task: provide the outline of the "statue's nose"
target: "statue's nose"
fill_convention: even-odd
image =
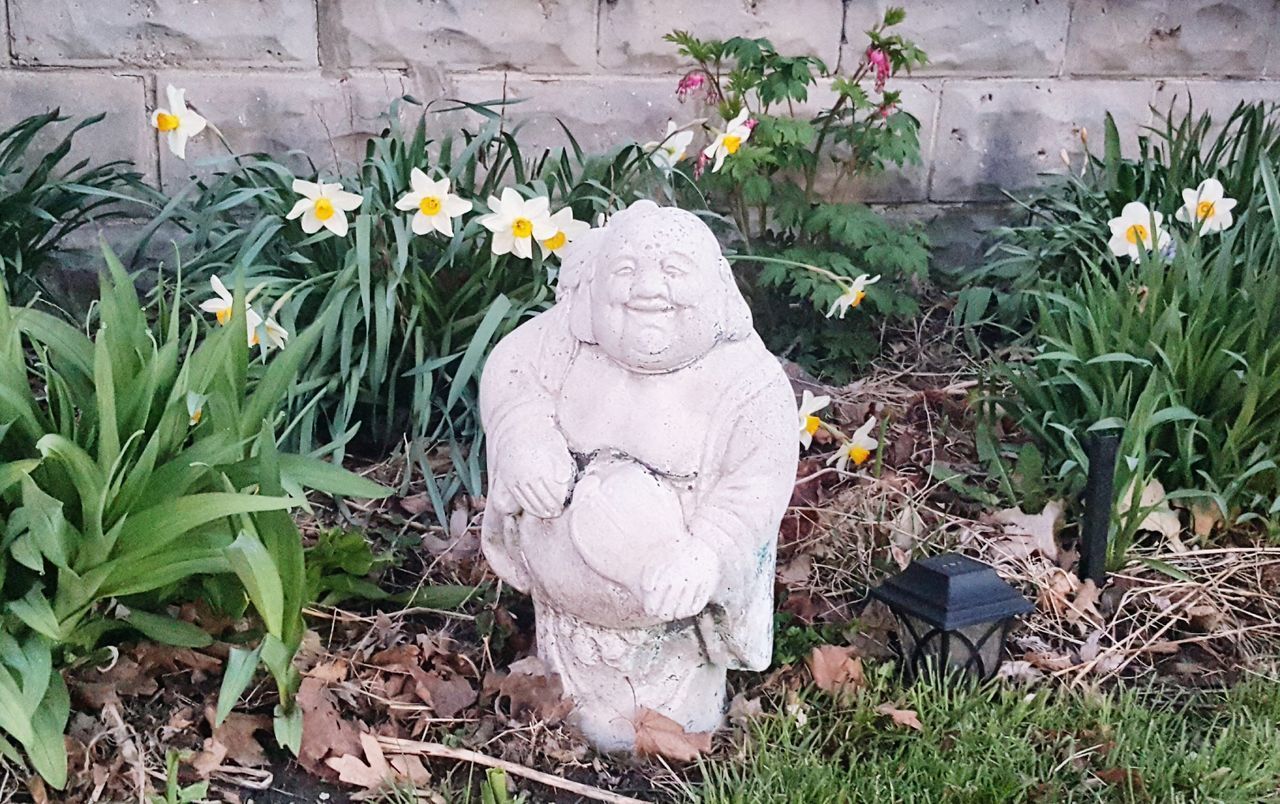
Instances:
[[[667,287],[659,270],[647,269],[639,272],[633,287],[633,296],[642,299],[665,298],[667,294]]]

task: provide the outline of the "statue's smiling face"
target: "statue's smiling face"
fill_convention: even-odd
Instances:
[[[612,359],[632,369],[653,372],[673,370],[694,362],[716,345],[722,325],[724,291],[719,269],[720,249],[712,234],[701,222],[675,210],[658,210],[635,219],[624,220],[622,215],[609,225],[592,283],[592,325],[598,344]]]

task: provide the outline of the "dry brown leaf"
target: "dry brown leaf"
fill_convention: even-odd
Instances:
[[[919,731],[923,731],[923,726],[920,721],[916,711],[896,708],[890,704],[885,703],[877,706],[875,710],[877,713],[888,716],[896,725],[912,729]]]
[[[807,553],[802,553],[787,563],[778,565],[777,580],[785,585],[793,587],[802,587],[807,583],[812,569],[812,556]]]
[[[433,713],[439,718],[452,718],[477,700],[477,692],[466,679],[460,676],[451,674],[447,676],[431,671],[423,674],[416,682],[415,689],[418,696],[431,705]]]
[[[764,715],[760,697],[748,698],[745,694],[740,692],[735,695],[730,704],[728,711],[728,719],[733,724],[743,728],[751,719]]]
[[[425,492],[399,498],[398,503],[406,512],[412,516],[420,515],[429,511],[432,505],[429,495]]]
[[[1060,553],[1055,537],[1062,520],[1064,508],[1062,500],[1051,500],[1039,514],[1027,514],[1019,508],[1003,509],[989,516],[988,521],[1001,526],[1005,537],[992,543],[994,551],[1016,560],[1028,558],[1037,553],[1056,563]]]
[[[510,664],[507,674],[489,674],[484,681],[485,695],[495,695],[500,702],[505,698],[507,711],[512,719],[555,723],[564,719],[573,708],[572,699],[565,697],[562,684],[557,673],[549,672],[541,660],[534,655]]]
[[[642,756],[660,756],[677,762],[692,762],[711,750],[712,736],[710,732],[688,732],[676,721],[651,709],[641,707],[634,720],[636,752]]]
[[[830,645],[822,645],[814,648],[806,661],[815,684],[820,690],[832,694],[847,694],[855,692],[865,685],[861,656],[855,655],[854,648]]]
[[[259,731],[271,732],[272,728],[272,719],[264,715],[254,715],[238,712],[231,712],[220,726],[215,727],[211,738],[205,740],[205,750],[208,751],[211,742],[225,746],[218,764],[226,764],[228,760],[242,767],[254,768],[267,766],[269,762],[262,745],[254,735]],[[212,728],[216,715],[215,710],[210,706],[205,712],[206,719]]]
[[[298,758],[299,764],[313,774],[328,776],[323,761],[330,753],[337,755],[360,753],[361,748],[359,733],[354,725],[340,716],[325,683],[315,677],[306,677],[302,681],[295,701],[301,710],[303,721],[302,739]]]
[[[1218,608],[1210,604],[1198,604],[1187,609],[1188,623],[1190,629],[1202,633],[1211,633],[1219,629],[1224,619],[1224,613]]]
[[[1066,616],[1073,624],[1078,623],[1083,619],[1093,624],[1099,624],[1103,623],[1103,617],[1098,607],[1101,593],[1095,583],[1089,578],[1080,583],[1074,598],[1070,603]]]
[[[1094,775],[1105,783],[1118,787],[1129,789],[1135,792],[1140,792],[1145,788],[1143,777],[1137,769],[1129,768],[1111,768],[1094,771]]]
[[[1193,531],[1198,537],[1209,537],[1217,527],[1225,524],[1225,518],[1217,503],[1211,499],[1197,499],[1191,504],[1192,525]]]
[[[1153,478],[1143,489],[1137,506],[1140,510],[1150,510],[1138,526],[1138,530],[1157,532],[1165,536],[1171,548],[1177,552],[1186,552],[1186,548],[1179,538],[1182,527],[1179,517],[1170,507],[1166,499],[1166,492],[1162,484]],[[1133,508],[1132,502],[1136,480],[1134,477],[1128,484],[1117,505],[1117,513],[1122,517]]]
[[[351,754],[345,754],[325,760],[326,765],[338,772],[340,782],[371,790],[381,788],[386,782],[394,780],[396,776],[394,769],[389,765],[375,736],[367,733],[361,733],[359,738],[363,757]]]
[[[304,675],[315,678],[326,683],[337,683],[346,679],[350,666],[347,660],[339,658],[332,661],[318,664],[307,671]]]

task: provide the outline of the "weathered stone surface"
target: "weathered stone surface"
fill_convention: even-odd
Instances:
[[[501,339],[486,361],[479,394],[490,470],[481,540],[488,563],[504,582],[533,598],[538,657],[546,668],[558,674],[575,705],[570,717],[590,742],[602,751],[644,749],[639,724],[656,712],[690,733],[713,731],[723,723],[727,670],[765,670],[771,662],[774,570],[778,529],[794,484],[799,443],[796,400],[782,367],[752,328],[751,314],[710,227],[691,212],[640,200],[612,216],[604,227],[576,234],[565,250],[554,305]],[[512,192],[497,208],[494,242],[502,235],[516,254],[556,230],[548,217]]]
[[[498,68],[535,71],[586,71],[595,65],[596,3],[579,0],[510,0],[500,3],[471,0],[385,0],[375,3],[364,0],[319,0],[321,61],[326,66],[401,67],[426,64],[452,70]]]
[[[705,38],[726,38],[735,36],[768,38],[781,53],[788,55],[811,54],[821,58],[833,69],[839,56],[842,7],[840,0],[723,0],[692,2],[688,0],[609,0],[600,5],[599,50],[601,65],[610,69],[636,72],[675,71],[686,63],[677,55],[676,46],[662,40],[663,35],[677,28]]]
[[[1068,41],[1065,71],[1075,75],[1226,76],[1250,76],[1260,74],[1272,39],[1280,22],[1280,12],[1274,2],[1203,0],[1078,0],[1075,4]]]
[[[1261,81],[1168,80],[1157,82],[1153,104],[1158,116],[1158,122],[1162,122],[1167,113],[1172,110],[1175,120],[1185,113],[1189,101],[1197,116],[1206,112],[1210,114],[1216,127],[1221,126],[1240,102],[1253,102],[1280,103],[1280,81]]]
[[[106,111],[104,120],[81,131],[75,138],[76,153],[97,161],[129,159],[143,175],[154,176],[153,138],[146,118],[144,79],[134,76],[118,76],[105,73],[77,73],[53,76],[46,72],[9,69],[0,72],[0,130],[28,116],[59,108],[65,116],[77,119]]]
[[[1010,204],[987,203],[937,204],[921,203],[910,203],[876,208],[895,222],[923,224],[930,241],[931,272],[954,272],[962,275],[965,270],[981,264],[986,250],[992,243],[991,231],[998,226],[1006,225],[1015,219],[1016,209]]]
[[[1001,190],[1019,191],[1033,186],[1039,173],[1065,171],[1059,153],[1064,149],[1078,161],[1082,150],[1080,132],[1083,127],[1092,133],[1094,150],[1101,147],[1102,122],[1107,111],[1114,115],[1126,147],[1131,147],[1141,126],[1148,122],[1154,81],[1033,81],[989,80],[948,82],[944,87],[934,150],[934,164],[929,197],[936,201],[1001,200]]]
[[[153,67],[187,65],[212,62],[240,66],[316,64],[315,6],[296,0],[226,0],[186,2],[179,0],[64,0],[55,3],[38,0],[9,0],[14,55],[22,63],[58,65],[94,65],[124,63]]]
[[[160,91],[169,83],[186,88],[188,102],[219,128],[237,153],[266,152],[280,158],[289,150],[303,151],[320,169],[331,168],[337,163],[348,165],[362,157],[365,138],[380,132],[388,124],[387,110],[394,99],[406,93],[428,100],[438,96],[439,86],[417,84],[395,71],[375,71],[342,77],[314,73],[266,74],[215,74],[180,72],[158,74],[156,84]],[[189,142],[185,164],[162,148],[161,171],[166,188],[185,180],[189,174],[212,171],[227,152],[210,131]],[[284,160],[292,167],[302,170],[306,159],[295,153]]]
[[[556,119],[562,120],[585,150],[601,150],[631,141],[644,142],[661,139],[668,118],[683,121],[696,114],[696,107],[684,108],[673,95],[671,81],[623,77],[563,78],[537,78],[515,74],[452,75],[457,97],[473,101],[507,98],[521,101],[507,108],[510,119],[523,123],[521,143],[525,149],[566,146],[567,141]]]
[[[915,70],[914,75],[1013,76],[1048,76],[1058,74],[1064,55],[1070,9],[1068,2],[1023,0],[994,0],[990,2],[958,3],[945,0],[927,0],[905,4],[896,0],[877,0],[873,3],[850,3],[845,29],[848,41],[843,56],[846,67],[856,65],[868,43],[863,32],[881,20],[888,5],[906,6],[907,20],[895,30],[918,44],[929,56],[931,64]]]

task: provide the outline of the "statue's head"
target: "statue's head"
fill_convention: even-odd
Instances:
[[[611,358],[630,369],[647,372],[670,371],[693,363],[721,342],[747,337],[752,331],[751,316],[711,230],[692,213],[642,200],[612,216],[604,228],[589,232],[570,245],[557,293],[569,305],[572,330],[581,341],[598,344]]]

